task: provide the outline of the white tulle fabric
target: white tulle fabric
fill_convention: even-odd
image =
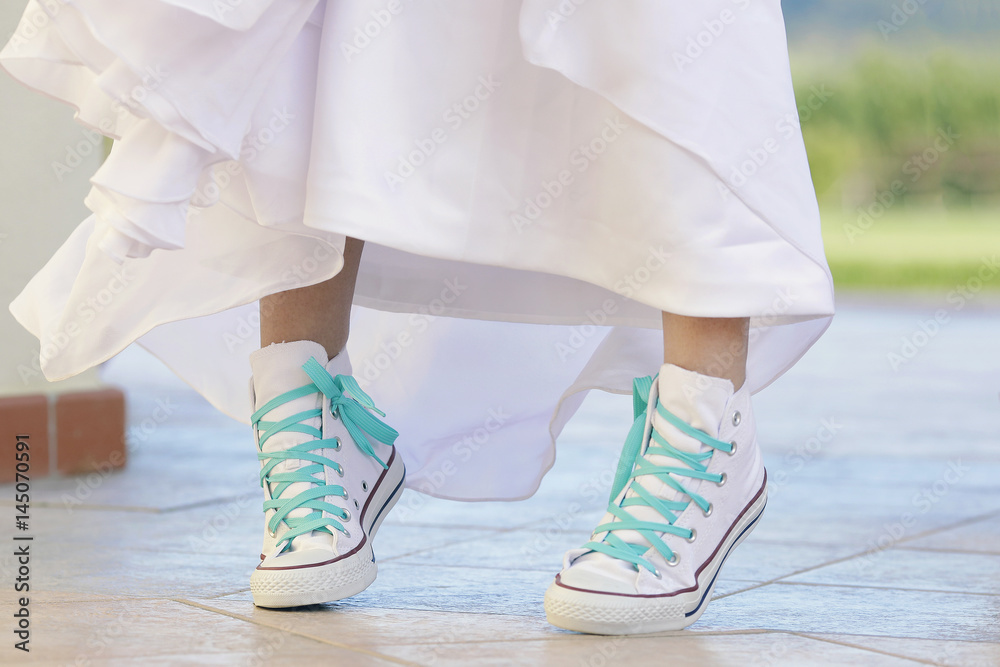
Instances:
[[[259,297],[325,280],[340,271],[345,235],[366,239],[348,348],[358,379],[398,430],[410,487],[435,495],[466,500],[523,498],[531,494],[555,458],[554,439],[590,389],[629,393],[633,377],[655,372],[661,362],[660,310],[693,316],[752,317],[749,383],[758,391],[792,365],[824,331],[833,312],[832,285],[819,234],[819,219],[793,100],[779,1],[585,0],[357,0],[330,3],[314,0],[32,0],[0,63],[23,83],[75,106],[82,124],[116,140],[111,155],[95,175],[87,204],[92,212],[10,307],[20,322],[41,339],[41,366],[49,379],[66,378],[111,357],[137,340],[228,415],[247,421],[248,354],[258,347]]]

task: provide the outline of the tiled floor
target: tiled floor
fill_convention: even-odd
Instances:
[[[540,601],[565,549],[579,544],[603,509],[579,488],[584,481],[607,478],[629,420],[629,399],[593,395],[561,440],[558,462],[535,497],[522,503],[462,505],[412,496],[403,499],[415,511],[391,514],[376,542],[381,576],[369,590],[348,601],[307,610],[277,612],[253,608],[247,581],[258,549],[260,515],[254,458],[246,429],[222,417],[141,354],[129,353],[110,364],[109,377],[128,385],[131,422],[138,426],[162,404],[171,407],[168,420],[132,434],[130,464],[125,472],[34,484],[30,656],[14,651],[10,631],[4,631],[0,662],[62,665],[134,664],[675,665],[1000,665],[1000,357],[996,345],[1000,307],[977,304],[954,317],[914,358],[893,371],[887,356],[942,304],[932,300],[905,306],[848,298],[831,332],[795,369],[756,400],[760,434],[773,484],[768,508],[758,529],[733,556],[719,579],[713,604],[698,623],[682,633],[626,638],[575,635],[547,626]],[[16,563],[6,546],[0,560],[1,616],[11,621]],[[5,486],[0,493],[10,511],[12,488]],[[599,441],[609,431],[615,442]]]

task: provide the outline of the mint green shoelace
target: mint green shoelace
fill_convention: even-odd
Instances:
[[[272,499],[264,502],[263,511],[277,510],[268,523],[269,532],[274,535],[282,521],[289,527],[277,544],[288,544],[296,537],[315,530],[332,534],[333,529],[348,534],[342,523],[349,516],[346,510],[323,500],[328,496],[347,497],[347,492],[341,485],[326,485],[323,475],[324,467],[334,468],[342,477],[345,472],[340,464],[315,452],[321,449],[339,449],[341,445],[336,438],[324,438],[321,430],[303,422],[322,416],[322,408],[305,410],[278,421],[264,421],[264,416],[272,410],[293,400],[320,392],[329,400],[332,414],[341,421],[359,449],[379,463],[384,470],[388,466],[376,455],[369,437],[384,444],[393,446],[398,433],[371,413],[385,416],[351,376],[339,375],[334,377],[312,357],[302,367],[313,382],[279,395],[254,412],[251,417],[253,427],[259,432],[258,457],[264,464],[260,473],[260,485],[270,484]],[[266,453],[261,450],[268,439],[280,432],[295,432],[307,434],[314,439],[280,451]],[[293,459],[312,462],[292,472],[272,472],[282,461]],[[290,484],[302,482],[316,485],[288,499],[279,498]],[[289,513],[301,507],[314,510],[304,517],[289,517]],[[324,517],[324,511],[332,516]]]
[[[657,402],[656,409],[659,415],[683,433],[710,447],[711,451],[699,453],[683,452],[670,445],[655,429],[651,429],[651,441],[644,453],[642,449],[648,401],[654,377],[635,378],[633,385],[633,406],[635,419],[626,439],[613,483],[608,509],[618,520],[596,526],[591,540],[583,547],[645,568],[655,574],[659,574],[652,563],[642,556],[651,547],[641,544],[628,543],[616,535],[616,531],[629,530],[638,532],[668,561],[674,561],[674,553],[658,534],[671,534],[690,540],[693,534],[690,529],[673,525],[692,500],[704,512],[709,512],[710,504],[703,497],[687,489],[677,478],[682,477],[722,482],[722,474],[707,473],[708,464],[715,450],[732,452],[732,445],[716,439],[686,423]],[[685,496],[690,500],[664,500],[656,497],[643,487],[639,479],[650,474]],[[653,507],[666,522],[636,520],[626,509],[633,506]],[[670,457],[682,463],[687,467],[653,465],[646,458],[650,454]],[[637,497],[624,498],[620,503],[615,501],[627,486]]]

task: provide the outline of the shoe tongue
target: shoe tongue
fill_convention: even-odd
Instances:
[[[255,410],[284,393],[309,384],[311,380],[302,367],[311,357],[324,366],[328,365],[326,350],[320,344],[310,341],[297,341],[289,343],[273,344],[251,354],[250,359],[253,375]],[[318,391],[277,406],[264,415],[264,421],[275,422],[301,412],[322,407],[322,395]],[[292,431],[282,431],[269,438],[262,446],[262,451],[266,453],[286,450],[293,446],[314,439],[309,434]],[[292,550],[312,547],[333,548],[332,536],[324,532],[314,531],[292,539]],[[272,469],[272,473],[283,473],[292,472],[312,463],[296,459],[288,459],[281,462]],[[307,482],[296,482],[287,486],[279,498],[288,499],[314,486]],[[306,516],[313,510],[305,508],[298,508],[289,513],[289,517],[298,518]],[[299,422],[321,430],[322,422],[321,416]]]
[[[713,436],[717,435],[726,405],[734,393],[733,383],[727,379],[707,376],[666,363],[661,369],[657,379],[658,401],[661,406],[686,423]],[[699,451],[702,445],[698,441],[683,434],[655,411],[653,421],[657,431],[675,448],[684,451]]]
[[[652,412],[653,429],[673,448],[683,452],[697,453],[704,450],[704,444],[679,430],[660,415],[656,408],[658,404],[687,424],[716,437],[726,406],[735,391],[730,380],[707,376],[666,363],[661,369],[652,392],[647,410]],[[650,493],[663,500],[673,500],[682,494],[656,477],[649,475],[636,480]],[[613,561],[620,576],[635,572],[633,564],[615,559],[598,552],[581,556],[580,561]],[[658,511],[648,506],[629,506],[627,510],[635,519],[660,523],[666,522]],[[659,455],[645,455],[645,459],[654,466],[689,468],[687,464],[669,456]],[[617,536],[628,543],[649,545],[648,541],[636,531],[615,531]],[[678,475],[672,477],[682,485],[694,491],[698,480]],[[627,499],[639,496],[630,489],[626,494]],[[613,515],[607,513],[601,523],[612,521]],[[649,445],[656,444],[650,435]]]
[[[733,392],[732,384],[729,380],[702,375],[671,364],[665,364],[661,369],[657,379],[657,395],[648,408],[652,413],[652,428],[674,449],[684,452],[697,453],[703,451],[705,446],[702,442],[684,433],[660,414],[657,404],[687,424],[714,437],[717,433],[725,407]],[[671,500],[682,494],[654,476],[644,476],[640,481],[647,490],[662,499]],[[688,464],[672,457],[663,455],[646,455],[646,459],[655,466],[689,468]],[[688,489],[697,485],[697,480],[678,475],[673,477]],[[634,508],[633,513],[645,510],[645,508]],[[649,446],[657,444],[650,436]],[[648,510],[658,515],[656,510]]]

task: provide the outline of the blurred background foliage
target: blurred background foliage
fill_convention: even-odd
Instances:
[[[794,82],[813,177],[823,214],[826,245],[835,279],[840,287],[945,289],[961,284],[977,271],[984,258],[1000,250],[1000,0],[784,0]],[[988,289],[1000,289],[1000,276],[984,285]]]
[[[797,99],[809,99],[818,88],[830,97],[815,110],[803,104],[800,114],[818,195],[825,206],[840,204],[851,209],[871,201],[877,192],[888,189],[894,180],[902,180],[907,188],[902,197],[903,205],[996,206],[1000,201],[1000,58],[977,57],[941,49],[918,58],[871,45],[845,63],[798,72],[795,78]]]

